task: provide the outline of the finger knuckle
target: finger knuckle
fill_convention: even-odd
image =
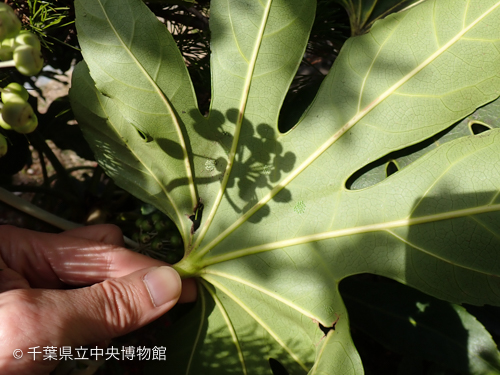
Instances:
[[[126,286],[121,283],[114,280],[107,280],[99,284],[93,286],[101,297],[101,302],[103,317],[110,329],[110,335],[115,336],[123,333],[136,324],[140,317],[140,310],[136,300],[136,294],[133,289]]]
[[[103,239],[104,242],[109,244],[122,245],[123,243],[123,234],[120,228],[117,226],[113,224],[101,224],[100,226],[105,234],[106,234],[104,238]]]

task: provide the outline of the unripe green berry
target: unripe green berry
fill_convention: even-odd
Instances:
[[[0,60],[5,61],[12,60],[14,55],[14,51],[20,46],[29,46],[33,47],[36,51],[41,52],[41,45],[38,37],[34,34],[26,30],[22,30],[16,37],[12,38],[8,38],[3,40],[0,45]]]
[[[142,225],[141,223],[141,228],[143,231],[147,231],[148,232],[152,230],[152,228],[153,228],[151,223],[147,220],[143,220]]]
[[[145,244],[151,241],[151,236],[148,234],[142,234],[140,237],[140,241],[144,244]]]
[[[5,122],[12,127],[13,130],[19,133],[26,134],[34,131],[38,124],[38,120],[30,104],[26,102],[6,102],[1,111],[2,117]]]
[[[30,121],[29,121],[22,126],[15,127],[11,128],[18,133],[23,134],[27,134],[31,133],[37,128],[38,124],[38,119],[36,115],[33,115],[33,116]]]
[[[154,250],[161,250],[163,247],[163,243],[161,239],[157,237],[156,238],[155,237],[151,243],[151,248]]]
[[[16,82],[12,82],[6,86],[3,90],[1,94],[1,98],[4,103],[16,101],[25,102],[29,99],[29,94],[27,90],[23,86]]]
[[[144,231],[149,231],[152,229],[152,225],[151,224],[148,220],[143,218],[140,218],[136,220],[135,224],[136,226]]]
[[[3,40],[0,44],[0,60],[5,61],[11,60],[13,59],[13,55],[15,43],[15,38],[8,38]]]
[[[169,252],[164,255],[164,259],[167,263],[171,264],[174,264],[179,261],[179,256],[173,252]]]
[[[17,47],[16,47],[14,52],[13,57],[17,70],[22,74],[26,76],[30,76],[35,75],[39,73],[43,67],[43,60],[40,51],[31,46],[27,45],[22,45]]]
[[[156,231],[159,232],[163,231],[166,227],[163,221],[159,221],[154,224],[154,226]]]
[[[12,38],[16,36],[19,32],[21,28],[21,24],[20,20],[19,20],[11,7],[4,3],[0,3],[0,40],[8,38]]]
[[[135,226],[138,228],[140,228],[142,224],[142,221],[145,219],[141,218],[138,218],[135,222]]]
[[[175,226],[172,221],[168,218],[161,222],[164,224],[164,230],[169,230],[171,229],[176,230],[175,227]]]
[[[1,134],[0,135],[0,157],[4,156],[7,153],[8,149],[7,139]]]
[[[34,34],[26,30],[23,30],[15,37],[14,42],[15,43],[14,47],[17,47],[17,45],[26,45],[31,46],[37,50],[38,51],[42,50],[41,49],[41,45],[39,40],[37,36]]]
[[[170,238],[171,245],[175,247],[180,246],[182,242],[180,237],[177,235],[175,235]]]
[[[158,213],[154,213],[151,217],[152,222],[153,220],[153,223],[156,223],[161,220],[162,216],[161,214],[157,212]]]
[[[6,130],[12,130],[12,127],[4,121],[2,116],[1,115],[1,111],[0,113],[0,127],[1,127]]]

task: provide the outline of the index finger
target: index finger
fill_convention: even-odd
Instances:
[[[33,288],[59,288],[67,284],[80,286],[93,284],[111,278],[118,278],[144,268],[168,265],[163,262],[129,250],[111,243],[100,242],[88,239],[86,235],[94,235],[99,239],[98,231],[111,230],[109,226],[100,226],[92,227],[87,233],[84,228],[66,233],[58,234],[42,233],[18,228],[11,226],[0,226],[0,254],[7,266],[24,276]]]

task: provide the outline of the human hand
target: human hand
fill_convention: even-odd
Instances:
[[[56,367],[58,361],[44,360],[39,353],[33,361],[33,355],[27,355],[28,348],[39,346],[38,351],[47,345],[59,348],[65,346],[74,347],[100,343],[125,334],[146,325],[171,309],[178,301],[185,302],[195,301],[196,287],[192,279],[182,282],[176,271],[162,262],[123,248],[122,232],[113,225],[96,225],[72,230],[59,234],[40,233],[10,226],[0,226],[0,373],[5,375],[12,374],[47,374]],[[23,359],[14,359],[13,351],[20,348],[24,354]],[[70,286],[82,288],[66,289]]]

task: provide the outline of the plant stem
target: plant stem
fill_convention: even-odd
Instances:
[[[84,225],[78,223],[72,222],[44,210],[10,192],[0,186],[0,201],[1,201],[23,212],[52,225],[63,230],[68,230],[81,227]],[[127,237],[123,236],[125,244],[132,249],[138,248],[139,244]]]
[[[73,195],[66,193],[65,191],[47,186],[23,185],[16,185],[2,184],[3,188],[10,192],[22,192],[37,193],[48,194],[58,198],[65,202],[67,204],[77,204],[78,202]]]
[[[47,189],[50,185],[48,178],[48,174],[45,162],[45,158],[43,152],[39,152],[39,156],[40,164],[42,170],[43,180],[43,186]]]
[[[0,62],[0,68],[6,68],[15,67],[15,64],[14,60],[10,60],[6,61]]]
[[[41,220],[61,229],[66,230],[77,228],[82,226],[81,224],[75,223],[67,220],[48,212],[21,198],[3,188],[0,187],[0,201],[1,201],[23,212]]]
[[[201,268],[199,265],[199,261],[196,266],[191,260],[187,260],[186,257],[179,262],[171,266],[179,273],[179,274],[182,280],[183,279],[190,278],[199,274]]]

